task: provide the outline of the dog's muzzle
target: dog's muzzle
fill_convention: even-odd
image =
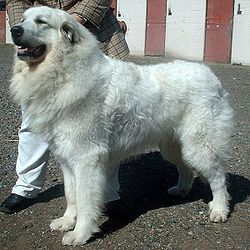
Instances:
[[[46,51],[46,45],[42,44],[37,46],[32,46],[30,43],[30,41],[28,42],[23,39],[24,31],[23,27],[19,25],[15,25],[17,26],[12,27],[10,31],[11,33],[14,44],[17,46],[17,55],[21,60],[28,61],[36,60],[44,55]]]

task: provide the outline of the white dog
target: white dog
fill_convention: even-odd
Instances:
[[[99,49],[97,40],[88,30],[79,24],[68,14],[62,11],[46,7],[30,8],[24,13],[22,22],[11,29],[13,39],[18,48],[17,58],[11,88],[15,100],[26,107],[27,113],[30,117],[31,129],[42,136],[49,142],[56,157],[61,161],[64,177],[67,208],[63,217],[52,221],[50,226],[52,230],[66,231],[62,241],[65,245],[83,245],[98,229],[97,220],[101,213],[109,187],[106,180],[110,169],[129,157],[143,152],[145,147],[159,147],[164,158],[177,165],[179,172],[178,184],[168,190],[171,195],[187,195],[192,186],[193,169],[198,170],[202,176],[206,178],[212,190],[213,200],[209,203],[210,220],[214,222],[226,222],[229,210],[223,165],[228,155],[228,143],[232,126],[233,113],[219,81],[209,68],[203,65],[181,61],[152,66],[141,66],[113,59],[104,55]]]

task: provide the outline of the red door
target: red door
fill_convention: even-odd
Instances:
[[[226,63],[230,62],[231,49],[232,35],[232,29],[233,7],[233,0],[208,0],[207,3],[206,31],[205,47],[204,56],[205,61],[212,62],[217,62]]]
[[[114,13],[116,16],[117,10],[117,0],[112,0],[112,2],[111,7],[114,8]]]
[[[165,0],[147,0],[147,12],[146,33],[145,55],[153,55],[151,56],[164,55],[165,53],[165,45],[166,23],[166,7],[167,1]]]
[[[6,41],[6,12],[4,11],[0,11],[0,43],[5,43]]]

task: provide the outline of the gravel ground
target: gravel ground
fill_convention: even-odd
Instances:
[[[232,198],[231,203],[231,215],[228,222],[221,224],[209,223],[207,216],[207,204],[212,197],[209,188],[196,179],[190,195],[186,198],[172,198],[167,193],[167,189],[177,182],[178,175],[176,167],[167,162],[163,161],[158,152],[149,153],[139,159],[122,165],[120,171],[121,197],[125,204],[124,209],[129,209],[131,215],[127,220],[122,222],[110,220],[105,216],[101,217],[102,232],[87,244],[83,249],[249,249],[250,244],[249,205],[248,197],[250,189],[249,178],[250,174],[249,167],[250,154],[249,147],[250,119],[249,93],[250,67],[215,64],[211,64],[210,66],[221,80],[224,86],[230,92],[230,101],[235,110],[236,116],[236,126],[232,137],[231,152],[231,158],[227,167],[229,192]],[[51,157],[46,177],[47,181],[44,188],[38,198],[34,200],[34,204],[23,211],[12,215],[0,214],[0,249],[72,249],[74,248],[61,246],[61,233],[49,231],[49,224],[51,220],[63,214],[65,207],[65,200],[63,193],[62,175],[55,161]],[[0,90],[1,115],[0,146],[0,201],[4,200],[9,194],[12,187],[16,181],[15,166],[18,139],[17,132],[21,121],[19,108],[15,106],[11,100],[8,89],[11,72],[13,47],[9,45],[0,45],[0,77],[1,81]],[[131,57],[127,59],[142,64],[163,62],[168,60],[165,58],[147,57],[135,58]]]

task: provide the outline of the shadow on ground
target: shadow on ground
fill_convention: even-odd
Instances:
[[[123,206],[123,213],[126,215],[123,220],[110,219],[101,225],[101,232],[96,235],[97,238],[102,237],[107,234],[115,231],[123,227],[132,222],[141,215],[147,213],[148,211],[160,208],[174,206],[199,200],[201,199],[208,203],[212,197],[210,188],[199,180],[199,178],[195,178],[192,190],[188,196],[184,198],[180,197],[173,197],[167,194],[167,190],[174,185],[176,185],[178,178],[178,173],[175,166],[163,160],[159,152],[154,152],[145,155],[140,158],[121,165],[119,176],[121,188],[120,194]],[[236,204],[244,201],[250,193],[250,181],[245,177],[229,173],[227,176],[228,190],[231,197],[230,206],[232,212]],[[31,204],[29,206],[36,203],[44,203],[56,198],[62,197],[64,193],[62,184],[58,184],[41,193],[37,198],[33,199]]]

